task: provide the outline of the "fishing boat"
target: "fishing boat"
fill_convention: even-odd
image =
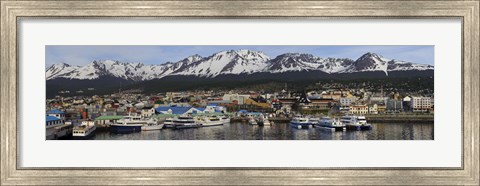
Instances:
[[[148,121],[146,122],[148,123],[143,124],[141,128],[142,131],[160,130],[164,127],[164,124],[163,123],[159,123],[158,121],[152,119]]]
[[[74,139],[89,139],[93,136],[95,135],[96,126],[95,125],[93,121],[82,121],[82,123],[80,125],[76,126],[73,128],[72,137]]]
[[[371,130],[372,128],[373,127],[369,124],[368,124],[366,119],[365,116],[344,116],[341,118],[341,122],[345,125],[347,130]]]
[[[180,129],[193,128],[197,128],[201,126],[203,124],[196,122],[195,122],[194,118],[190,116],[180,116],[173,120],[174,125],[174,129]]]
[[[291,120],[290,125],[291,127],[300,129],[304,128],[308,128],[307,129],[311,126],[311,123],[307,120],[309,119],[304,117],[298,116],[295,117]]]
[[[125,116],[121,119],[118,120],[114,123],[110,125],[110,131],[114,133],[126,133],[137,132],[141,131],[141,129],[143,125],[148,123],[147,121],[142,119],[141,116],[135,115],[128,115],[130,116]]]
[[[316,125],[313,125],[316,127],[321,129],[325,129],[335,131],[342,131],[346,129],[344,124],[340,121],[336,119],[328,117],[322,117]]]

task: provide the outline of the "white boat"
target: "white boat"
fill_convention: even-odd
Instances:
[[[195,121],[199,123],[204,127],[212,126],[216,126],[223,125],[224,123],[224,121],[222,121],[222,118],[215,116],[197,116],[199,117],[195,117]]]
[[[257,125],[257,121],[254,119],[256,118],[250,117],[248,121],[249,124],[252,125]]]
[[[143,126],[141,128],[142,131],[160,130],[164,127],[164,124],[162,123],[160,123],[152,119],[150,120],[145,124],[143,124]]]
[[[163,123],[165,128],[174,128],[174,118],[166,118],[164,122]]]
[[[225,116],[221,116],[221,119],[224,124],[229,123],[230,123],[230,118],[228,116],[224,115]]]
[[[290,123],[290,126],[296,128],[300,129],[303,128],[308,128],[312,125],[311,124],[308,119],[308,118],[297,116],[293,118]]]
[[[322,117],[319,121],[317,125],[314,125],[320,127],[318,128],[328,129],[334,131],[342,131],[346,129],[344,124],[340,121],[336,119],[328,117]]]
[[[271,126],[271,122],[269,121],[268,117],[264,117],[263,120],[263,125],[266,126]]]
[[[366,119],[365,116],[344,116],[342,117],[341,118],[341,123],[345,125],[347,129],[354,130],[368,130],[372,129],[372,125],[368,124]]]
[[[320,118],[312,117],[308,118],[308,119],[310,123],[310,124],[315,125],[316,125],[320,122]]]
[[[143,117],[136,115],[128,115],[130,116],[125,116],[121,119],[118,120],[114,123],[110,125],[110,130],[115,133],[122,133],[137,132],[141,131],[141,128],[143,125],[149,123],[145,120],[141,118]]]
[[[173,120],[175,130],[176,129],[194,128],[197,128],[201,126],[201,123],[195,121],[193,117],[189,116],[180,116]]]
[[[82,121],[82,122],[79,126],[75,126],[73,129],[72,137],[75,139],[88,139],[92,137],[95,133],[96,127],[93,121]]]

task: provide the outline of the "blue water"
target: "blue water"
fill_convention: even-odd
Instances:
[[[101,140],[434,140],[434,124],[426,124],[420,123],[416,124],[402,123],[387,123],[383,124],[377,123],[372,124],[373,129],[368,131],[348,131],[338,132],[322,130],[317,128],[301,129],[296,129],[291,127],[286,123],[273,124],[272,126],[266,126],[262,127],[254,125],[249,125],[245,123],[233,123],[220,126],[207,127],[191,129],[182,129],[180,130],[166,129],[154,131],[143,131],[135,133],[125,134],[114,134],[107,131],[97,131],[96,136],[92,139]]]

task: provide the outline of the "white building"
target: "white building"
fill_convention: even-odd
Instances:
[[[222,98],[223,100],[228,101],[237,101],[239,105],[243,105],[245,102],[250,96],[250,95],[235,94],[227,93],[229,94],[224,94],[224,96]]]
[[[429,97],[412,97],[412,103],[413,111],[416,112],[426,112],[431,110],[432,106],[432,99]]]

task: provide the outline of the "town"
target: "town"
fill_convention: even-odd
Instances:
[[[132,127],[125,131],[125,127],[114,127],[118,123],[128,117],[130,124],[138,124],[134,131],[148,130],[148,127],[141,128],[142,124],[149,126],[151,130],[166,128],[178,129],[200,127],[195,123],[202,123],[208,126],[206,119],[213,126],[237,121],[267,126],[271,123],[290,123],[299,122],[299,126],[303,127],[302,121],[294,117],[303,116],[310,117],[309,125],[319,117],[330,116],[334,118],[349,115],[367,116],[370,121],[392,119],[402,115],[411,119],[427,117],[433,122],[434,104],[433,94],[421,94],[414,92],[385,91],[381,89],[376,92],[362,88],[342,88],[289,90],[287,83],[282,89],[277,91],[229,90],[202,90],[169,92],[146,95],[138,91],[120,91],[112,94],[87,96],[81,95],[69,96],[68,91],[63,91],[53,98],[47,100],[46,120],[47,132],[47,139],[56,139],[71,135],[85,137],[96,130],[108,130],[116,132],[132,132]],[[183,122],[179,125],[172,121],[175,117]],[[194,115],[205,117],[201,119],[197,117],[185,117]],[[155,120],[147,123],[148,119]]]

